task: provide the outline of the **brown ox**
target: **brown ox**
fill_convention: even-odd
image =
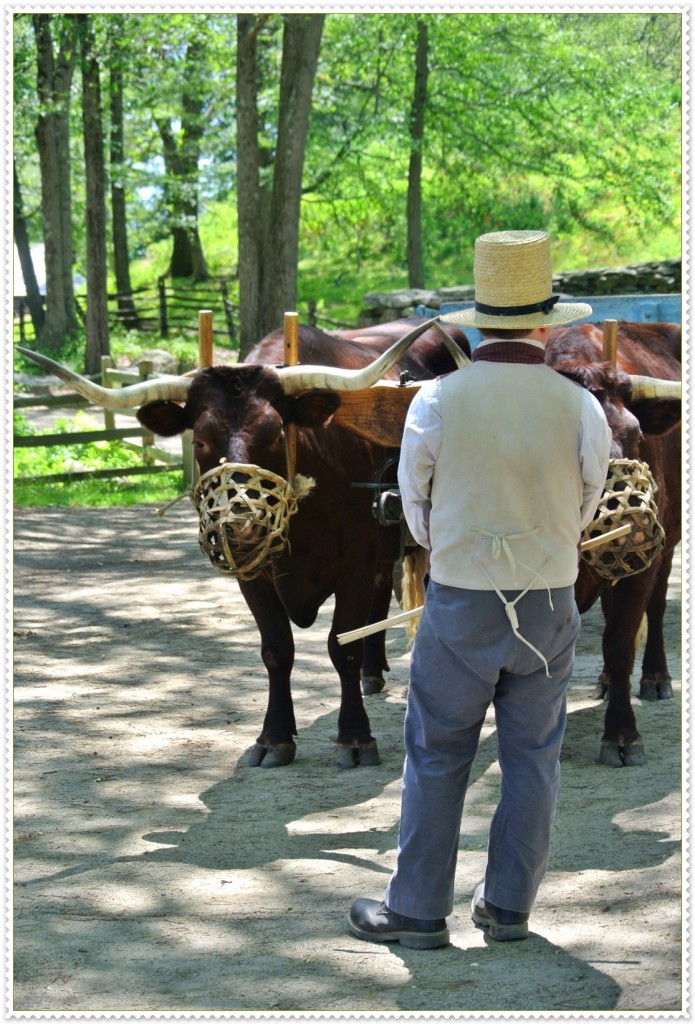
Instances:
[[[630,698],[630,679],[635,659],[637,634],[645,613],[648,620],[639,695],[644,700],[670,699],[673,695],[664,646],[663,625],[668,580],[675,547],[681,539],[681,400],[634,396],[631,374],[677,381],[681,378],[681,330],[679,324],[644,324],[619,322],[617,367],[603,361],[601,325],[586,324],[552,329],[546,351],[546,362],[593,392],[604,408],[613,436],[612,458],[639,458],[648,464],[658,486],[656,497],[659,519],[666,534],[665,546],[648,569],[610,584],[582,562],[575,592],[580,611],[586,611],[600,597],[605,623],[602,643],[604,664],[595,692],[596,698],[608,697],[600,753],[600,762],[613,766],[645,764],[646,759]]]
[[[311,327],[299,327],[299,366],[283,367],[284,335],[277,330],[252,349],[246,364],[200,370],[194,377],[156,380],[109,393],[43,357],[31,356],[99,404],[119,409],[141,405],[137,417],[152,432],[169,437],[190,428],[201,475],[217,469],[222,459],[236,466],[255,466],[283,478],[288,475],[287,433],[296,429],[296,474],[315,481],[314,489],[300,501],[290,521],[288,545],[251,579],[239,579],[239,586],[260,630],[262,658],[269,678],[268,708],[250,763],[272,768],[294,760],[296,728],[290,679],[295,652],[291,623],[303,628],[312,626],[323,603],[334,594],[335,604],[327,651],[340,678],[341,695],[337,734],[338,762],[342,767],[380,762],[360,689],[361,675],[366,693],[383,688],[386,665],[383,633],[345,646],[338,645],[337,634],[385,617],[391,597],[393,564],[399,555],[399,527],[382,528],[372,513],[372,491],[352,485],[373,480],[389,455],[397,455],[397,447],[376,443],[343,426],[353,408],[367,420],[359,400],[365,389],[386,375],[397,380],[403,372],[416,381],[451,371],[471,353],[466,337],[459,329],[423,328],[427,321],[418,318],[358,333],[358,338],[338,338]],[[256,528],[254,520],[242,527],[224,526],[218,531],[232,548]],[[373,437],[379,437],[381,417],[372,414]],[[393,339],[409,329],[409,333],[383,357]],[[386,398],[407,389],[391,388]]]

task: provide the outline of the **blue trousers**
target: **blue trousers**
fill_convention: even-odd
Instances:
[[[566,692],[573,668],[575,642],[581,625],[572,587],[551,590],[554,611],[550,610],[548,590],[528,591],[516,606],[520,634],[542,652],[548,663],[550,678],[541,659],[515,636],[501,601],[495,592],[466,590],[430,582],[411,657],[410,683],[404,730],[405,753],[397,865],[383,898],[392,911],[416,918],[445,918],[453,909],[455,872],[465,796],[481,730],[490,702],[494,707],[502,792],[489,829],[484,895],[493,905],[518,912],[530,912],[547,865],[551,827],[555,812],[560,774],[559,760],[566,719]],[[509,601],[518,595],[505,593]]]

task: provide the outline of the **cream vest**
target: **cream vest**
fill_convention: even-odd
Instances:
[[[577,578],[583,486],[579,460],[580,423],[582,406],[582,390],[545,365],[495,363],[480,360],[441,379],[442,446],[432,479],[430,523],[431,556],[430,575],[437,583],[469,589],[522,590],[571,586]]]

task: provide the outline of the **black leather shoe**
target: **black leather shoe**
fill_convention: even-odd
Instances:
[[[398,914],[390,910],[384,903],[373,899],[363,898],[357,900],[352,906],[347,916],[347,921],[350,932],[355,936],[366,941],[385,942],[398,942],[403,946],[416,949],[427,949],[440,947],[449,944],[449,933],[445,919],[417,919]]]
[[[529,914],[499,908],[486,901],[483,896],[483,883],[479,883],[475,890],[471,905],[472,919],[476,926],[485,930],[493,940],[505,941],[525,939],[528,935],[528,924]]]

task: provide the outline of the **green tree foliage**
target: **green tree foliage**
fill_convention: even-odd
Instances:
[[[679,19],[678,15],[594,14],[477,14],[427,15],[430,60],[422,172],[424,244],[428,285],[455,284],[470,272],[469,253],[478,232],[504,227],[546,227],[560,240],[571,234],[601,240],[607,259],[625,258],[614,238],[627,223],[642,238],[679,218]],[[351,243],[344,252],[353,265],[375,250],[393,265],[405,256],[408,121],[414,69],[416,16],[388,15],[337,15],[328,19],[318,82],[336,83],[339,66],[355,69],[341,81],[355,85],[353,103],[333,102],[329,117],[320,108],[323,97],[316,96],[312,138],[317,148],[308,163],[326,157],[328,134],[342,132],[343,148],[338,169],[311,198],[311,207],[304,217],[317,241],[326,236],[323,218],[327,216]],[[364,93],[371,99],[363,117],[357,99]],[[444,282],[441,277],[447,267],[458,277]]]
[[[363,291],[400,287],[415,279],[431,288],[470,281],[473,238],[482,231],[506,227],[545,227],[555,239],[557,269],[583,266],[679,254],[654,248],[678,245],[680,229],[681,14],[654,11],[517,13],[513,8],[504,13],[336,12],[325,15],[303,161],[300,207],[291,214],[298,244],[298,303],[313,300],[327,317],[335,304],[357,309]],[[293,14],[236,15],[214,10],[198,12],[93,13],[97,47],[118,23],[124,135],[118,173],[124,184],[130,258],[148,257],[149,282],[168,268],[176,229],[198,239],[212,273],[234,275],[239,261],[239,141],[237,137],[237,20],[254,18],[258,189],[269,199],[289,175],[276,173],[281,134],[283,41],[285,23],[304,16]],[[34,15],[15,15],[15,149],[25,220],[31,241],[43,238],[39,164],[33,130],[47,103],[37,95]],[[85,270],[85,183],[81,139],[81,84],[75,75],[69,97],[73,236],[78,269]],[[419,66],[424,102],[414,125],[418,41],[428,60]],[[297,268],[287,265],[282,278],[290,281]],[[414,238],[419,209],[421,240]],[[218,240],[220,222],[226,225],[223,243]]]

